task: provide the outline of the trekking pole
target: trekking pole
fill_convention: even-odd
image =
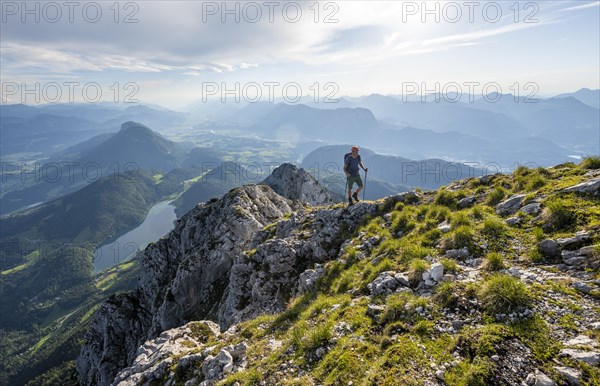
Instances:
[[[349,186],[348,177],[349,176],[345,175],[345,179],[346,181],[344,186],[343,201],[345,203],[347,202],[348,190]]]
[[[365,177],[363,193],[363,201],[365,200],[365,196],[367,184],[367,177],[368,171],[365,171]]]

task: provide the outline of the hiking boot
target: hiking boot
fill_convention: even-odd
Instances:
[[[353,205],[353,201],[351,197],[348,197],[348,203],[349,205]]]
[[[359,202],[358,194],[355,192],[352,196],[357,203]]]

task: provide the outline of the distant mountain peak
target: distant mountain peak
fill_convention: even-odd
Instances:
[[[130,138],[138,140],[141,139],[152,141],[157,141],[161,142],[168,141],[159,134],[148,127],[140,123],[133,121],[129,121],[121,124],[121,129],[116,135]]]
[[[140,123],[133,121],[127,121],[121,125],[121,129],[120,132],[139,131],[148,131],[152,132],[152,130],[146,126]]]

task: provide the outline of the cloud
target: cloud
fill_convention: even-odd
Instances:
[[[425,46],[435,45],[442,46],[449,43],[451,44],[462,43],[469,43],[490,37],[518,31],[542,25],[542,23],[513,23],[497,28],[489,29],[457,34],[430,39],[424,41],[421,43]]]
[[[131,73],[159,73],[172,72],[187,76],[198,76],[204,73],[227,73],[281,63],[300,63],[311,66],[370,63],[395,57],[445,51],[480,44],[486,38],[521,30],[542,24],[511,23],[509,15],[504,15],[503,20],[509,24],[500,27],[486,22],[477,31],[465,32],[472,24],[423,23],[416,17],[402,21],[403,4],[384,2],[321,2],[317,8],[312,2],[294,2],[301,5],[301,17],[293,23],[289,15],[294,12],[283,12],[286,3],[276,3],[271,20],[266,8],[261,9],[262,17],[255,23],[249,22],[253,14],[243,11],[248,4],[241,2],[224,3],[214,2],[157,2],[136,2],[135,15],[136,23],[122,23],[126,11],[122,9],[117,24],[114,19],[115,15],[108,3],[102,3],[104,17],[97,23],[89,23],[79,17],[72,23],[62,19],[57,23],[21,23],[12,18],[3,24],[2,46],[4,71],[10,74],[29,69],[61,74],[79,72],[116,70]],[[238,7],[235,15],[228,14],[234,7]],[[333,23],[325,23],[325,19],[338,21]]]
[[[123,23],[123,19],[131,10],[121,8],[118,23],[114,19],[111,2],[98,2],[103,8],[103,18],[97,23],[88,23],[79,16],[73,23],[63,20],[58,23],[21,23],[19,18],[12,18],[3,24],[0,42],[2,74],[4,79],[101,79],[105,76],[107,84],[120,76],[128,81],[164,80],[160,90],[166,90],[166,83],[181,88],[204,81],[283,81],[302,78],[308,83],[333,81],[343,77],[364,87],[371,82],[356,79],[377,79],[384,88],[389,80],[403,76],[418,77],[437,76],[446,78],[476,76],[459,63],[471,62],[488,54],[493,47],[498,59],[495,63],[511,63],[524,57],[521,49],[512,44],[517,40],[524,46],[535,44],[540,48],[528,63],[557,62],[551,44],[564,36],[580,33],[577,28],[586,29],[586,37],[598,35],[597,25],[568,24],[581,13],[563,11],[592,10],[600,2],[538,2],[539,10],[532,16],[540,21],[536,23],[515,23],[512,2],[502,2],[503,15],[495,24],[481,18],[482,5],[478,7],[475,22],[469,22],[465,9],[459,23],[433,22],[423,23],[419,15],[403,20],[403,3],[386,1],[318,2],[300,2],[302,17],[294,23],[281,11],[286,3],[278,3],[271,22],[264,8],[262,18],[256,23],[248,22],[243,15],[237,23],[231,15],[214,14],[205,11],[211,4],[220,7],[223,2],[159,1],[135,2],[137,23]],[[597,41],[590,38],[589,47],[575,52],[589,65],[598,64],[584,55],[594,51],[592,44]],[[499,77],[502,69],[477,69],[482,76]],[[239,6],[241,11],[249,2],[227,2],[227,7]],[[521,9],[520,18],[530,15],[529,11]],[[333,23],[324,23],[326,16],[338,21]]]
[[[573,11],[585,9],[592,8],[600,7],[600,1],[595,1],[593,2],[592,2],[576,6],[564,8],[561,9],[561,11]]]
[[[21,23],[19,19],[12,18],[2,25],[2,50],[3,62],[12,68],[15,63],[22,63],[17,67],[22,69],[27,65],[50,71],[55,68],[57,72],[114,69],[135,72],[160,72],[178,70],[186,72],[195,68],[189,63],[201,63],[202,71],[212,71],[223,72],[254,67],[260,63],[297,58],[299,54],[308,52],[329,38],[329,30],[336,28],[320,23],[315,23],[307,7],[311,5],[303,2],[304,16],[297,22],[289,22],[290,18],[282,13],[280,5],[271,22],[266,14],[256,23],[247,22],[243,16],[238,23],[230,15],[225,23],[221,22],[221,15],[206,15],[206,3],[186,2],[138,2],[137,23],[115,23],[108,3],[102,3],[104,17],[97,23],[88,23],[78,18],[71,24],[65,17],[57,23]],[[37,53],[30,56],[20,50]],[[208,2],[219,6],[226,3]],[[245,4],[239,2],[230,4]]]

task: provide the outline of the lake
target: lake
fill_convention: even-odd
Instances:
[[[95,250],[93,263],[94,267],[94,272],[98,272],[104,270],[133,257],[138,250],[142,250],[151,242],[155,242],[172,230],[176,219],[175,208],[170,201],[164,201],[156,204],[151,208],[143,222],[137,227],[124,234],[114,241],[108,244],[103,245]]]

